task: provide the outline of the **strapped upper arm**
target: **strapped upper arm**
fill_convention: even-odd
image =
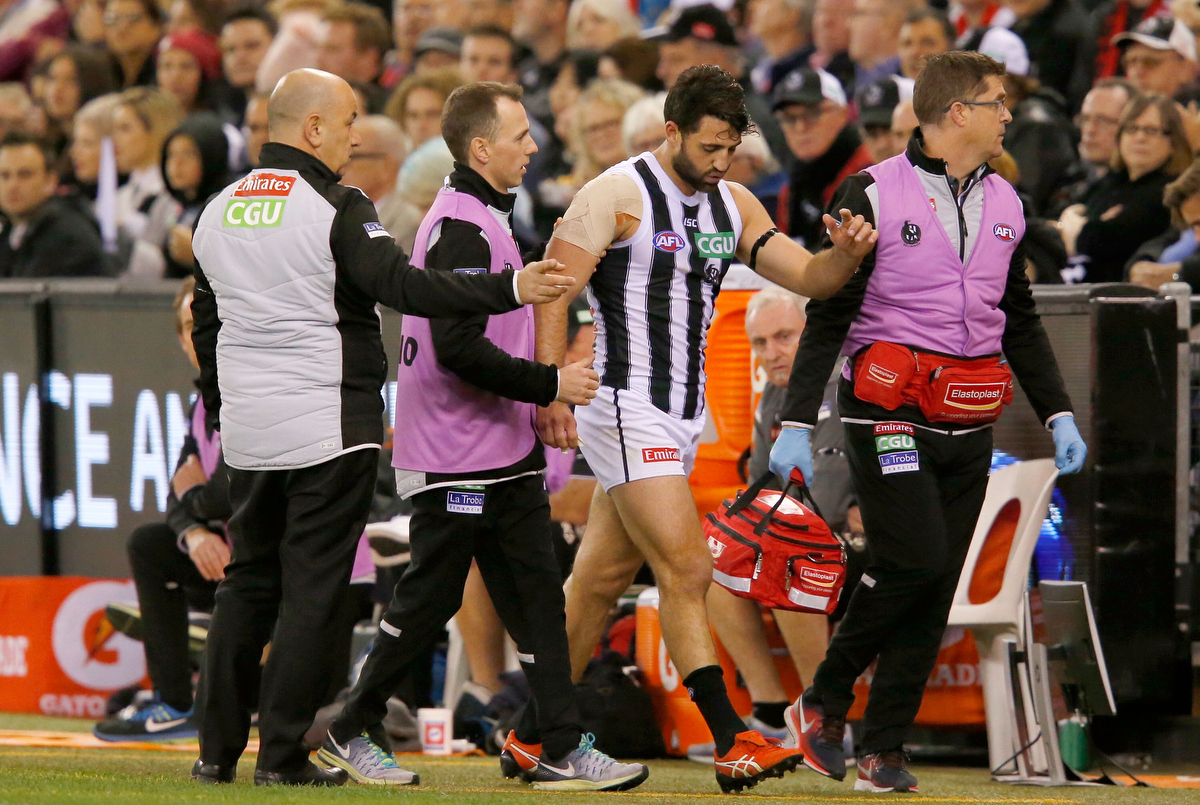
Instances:
[[[576,195],[554,233],[554,237],[598,257],[613,243],[627,238],[634,232],[643,215],[643,204],[641,192],[633,178],[619,173],[606,173],[586,184]]]

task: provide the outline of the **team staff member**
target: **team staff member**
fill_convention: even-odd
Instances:
[[[826,302],[811,302],[782,417],[784,429],[771,452],[770,468],[784,477],[798,466],[811,481],[813,472],[809,433],[818,420],[823,388],[840,353],[851,357],[837,393],[851,472],[867,537],[869,563],[811,686],[785,715],[810,768],[840,781],[845,775],[842,735],[856,677],[879,657],[862,726],[857,791],[917,791],[902,746],[933,668],[959,576],[986,491],[992,444],[991,425],[1011,390],[1011,374],[999,356],[1003,351],[1040,419],[1053,432],[1057,465],[1063,473],[1079,471],[1086,455],[1054,355],[1036,311],[1025,270],[1023,209],[1014,189],[986,165],[1001,154],[1005,124],[1012,119],[1004,105],[1004,65],[975,52],[956,52],[932,56],[915,84],[913,104],[920,126],[904,153],[846,179],[832,202],[876,223],[880,241],[845,287]]]
[[[598,397],[579,413],[579,431],[567,406],[555,402],[538,417],[543,442],[563,449],[580,445],[602,488],[594,494],[587,531],[567,586],[568,629],[574,675],[580,676],[599,638],[610,607],[648,560],[660,589],[662,630],[670,655],[714,737],[717,781],[724,790],[740,789],[797,767],[801,756],[746,728],[730,704],[709,628],[705,602],[713,567],[687,480],[704,426],[704,348],[720,283],[732,259],[741,260],[772,281],[809,296],[827,297],[843,284],[872,247],[876,233],[859,218],[824,216],[837,247],[815,257],[777,231],[762,204],[743,186],[723,181],[741,139],[751,125],[743,91],[733,75],[710,64],[681,72],[665,101],[666,141],[659,148],[616,165],[579,191],[546,253],[567,264],[567,272],[581,283],[588,281],[596,322],[596,365],[602,379]],[[557,363],[564,351],[566,301],[538,313],[538,360]]]
[[[535,406],[557,401],[586,406],[599,384],[590,356],[560,369],[533,361],[533,315],[527,308],[498,316],[477,315],[467,319],[404,319],[398,377],[393,461],[399,495],[413,499],[412,562],[397,585],[371,652],[343,711],[333,723],[318,757],[364,783],[403,785],[417,783],[417,777],[397,766],[382,725],[390,698],[412,662],[423,656],[459,607],[473,557],[503,622],[517,644],[518,657],[534,695],[537,723],[525,729],[542,734],[543,748],[534,776],[535,786],[551,790],[600,790],[635,787],[648,775],[644,765],[616,763],[582,739],[567,648],[562,577],[551,540],[549,500],[541,474],[547,463],[533,427]],[[458,88],[447,98],[441,133],[456,160],[449,182],[439,193],[416,235],[414,265],[446,274],[498,274],[521,259],[509,223],[515,198],[508,190],[520,185],[531,155],[537,152],[518,86],[483,81]]]
[[[509,312],[529,300],[539,302],[559,295],[571,281],[551,271],[552,260],[519,271],[479,277],[416,271],[377,220],[373,205],[359,190],[336,184],[357,143],[355,94],[345,80],[307,68],[287,74],[273,90],[268,108],[270,142],[263,146],[258,170],[214,196],[198,219],[194,240],[196,285],[193,338],[201,370],[200,385],[209,419],[220,422],[224,455],[229,468],[233,559],[219,588],[207,646],[200,758],[191,774],[204,782],[231,782],[250,727],[250,703],[263,647],[270,638],[273,647],[263,672],[259,712],[260,746],[255,783],[342,784],[346,773],[316,768],[302,744],[334,666],[335,618],[349,581],[355,549],[369,510],[383,435],[381,386],[387,372],[376,302],[419,317]]]

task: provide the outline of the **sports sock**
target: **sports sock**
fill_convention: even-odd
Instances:
[[[723,671],[719,665],[711,665],[694,670],[684,681],[692,701],[697,705],[714,739],[718,756],[727,754],[736,741],[736,735],[747,728],[732,706],[723,679]]]
[[[760,721],[771,727],[778,729],[785,727],[784,713],[790,702],[754,702],[753,707],[753,716]]]

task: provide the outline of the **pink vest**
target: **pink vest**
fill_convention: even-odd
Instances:
[[[875,341],[887,341],[960,357],[977,357],[1000,353],[1006,317],[998,307],[1006,288],[1011,258],[1025,231],[1023,208],[1013,187],[994,173],[982,179],[984,193],[981,225],[965,267],[933,210],[914,167],[903,153],[865,170],[874,177],[879,194],[875,267],[869,279],[859,315],[852,324],[842,348],[842,355],[852,355]]]
[[[463,381],[438,363],[427,318],[405,315],[402,324],[402,347],[398,370],[393,467],[406,470],[447,474],[476,472],[506,467],[530,455],[536,440],[534,428],[535,406],[504,398]],[[423,269],[432,229],[443,218],[471,222],[482,229],[491,247],[490,272],[521,268],[521,258],[514,240],[481,200],[447,187],[440,191],[417,232],[411,263]],[[499,348],[518,358],[534,359],[534,323],[532,307],[526,306],[508,313],[490,316],[484,335]]]

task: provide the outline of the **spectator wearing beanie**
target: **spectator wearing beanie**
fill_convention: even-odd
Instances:
[[[1192,162],[1192,156],[1181,119],[1174,102],[1163,95],[1141,96],[1131,102],[1122,115],[1111,171],[1095,185],[1084,201],[1065,210],[1058,221],[1071,261],[1063,276],[1067,282],[1119,282],[1125,279],[1125,265],[1141,244],[1164,233],[1170,225],[1170,215],[1162,200],[1164,188]]]
[[[807,248],[816,248],[825,229],[821,218],[842,180],[874,164],[856,126],[850,122],[847,99],[838,80],[825,71],[804,68],[786,76],[777,88],[772,108],[786,137],[794,161],[789,185],[781,195],[776,219],[779,229]]]
[[[159,43],[156,68],[156,81],[159,89],[174,96],[184,111],[189,114],[210,107],[210,89],[221,73],[221,56],[212,36],[196,28],[166,34]]]
[[[163,14],[156,0],[109,0],[103,11],[104,36],[107,49],[115,61],[119,86],[126,88],[137,86],[153,86],[155,82],[155,55],[157,46],[163,32]]]

